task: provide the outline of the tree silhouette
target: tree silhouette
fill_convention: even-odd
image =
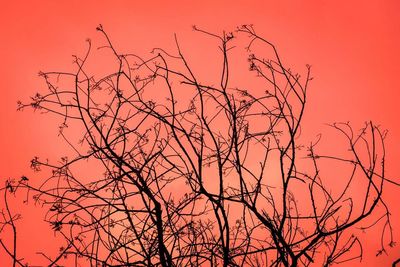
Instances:
[[[389,210],[382,197],[385,181],[385,132],[370,121],[359,131],[355,131],[348,122],[329,125],[343,144],[343,152],[335,155],[318,151],[319,139],[306,145],[300,142],[302,120],[305,112],[307,92],[311,78],[309,65],[303,77],[286,67],[273,44],[257,34],[252,25],[239,26],[236,31],[219,35],[193,27],[195,31],[218,43],[219,58],[205,64],[219,66],[218,80],[209,82],[198,74],[175,36],[176,51],[171,53],[159,48],[153,50],[149,58],[118,52],[101,25],[96,29],[105,37],[106,45],[100,48],[113,58],[108,64],[112,71],[99,74],[91,63],[92,45],[90,39],[85,56],[74,58],[75,72],[40,72],[47,86],[46,92],[35,94],[29,103],[19,103],[19,109],[30,108],[62,118],[58,134],[65,140],[69,154],[56,162],[35,157],[30,164],[34,171],[51,170],[51,175],[38,186],[24,177],[19,181],[9,181],[2,190],[7,204],[7,194],[23,189],[47,210],[46,220],[65,243],[56,257],[42,253],[50,266],[57,266],[68,260],[89,266],[324,266],[362,258],[362,244],[356,234],[355,227],[368,230],[382,220],[382,243],[378,254],[385,252],[384,237],[389,237],[389,245],[394,246]],[[5,243],[0,244],[14,260],[14,266],[23,264],[16,252],[16,218],[8,208],[3,214],[2,227],[11,226],[14,234],[13,250]],[[247,86],[236,85],[238,73],[246,75]],[[247,60],[247,72],[239,71],[243,53]],[[241,41],[246,43],[245,49],[240,49]]]

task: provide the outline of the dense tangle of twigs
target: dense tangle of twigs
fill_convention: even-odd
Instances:
[[[370,122],[357,133],[347,122],[330,125],[344,141],[346,153],[339,156],[317,153],[317,141],[306,146],[298,143],[306,102],[307,90],[311,79],[309,65],[304,78],[285,67],[274,45],[257,34],[251,25],[239,26],[235,32],[218,35],[193,27],[195,31],[219,42],[219,57],[209,64],[220,66],[219,82],[208,83],[200,79],[176,38],[176,53],[168,53],[162,49],[154,49],[151,57],[146,59],[133,54],[120,54],[101,25],[96,29],[105,37],[106,45],[101,49],[112,52],[114,71],[98,77],[87,68],[93,48],[89,40],[87,54],[82,57],[75,57],[76,72],[40,72],[47,85],[47,92],[33,96],[30,103],[19,103],[20,110],[28,107],[63,118],[59,133],[66,142],[73,156],[64,157],[57,163],[33,158],[31,166],[36,171],[51,169],[51,175],[38,186],[33,186],[27,178],[8,183],[2,190],[5,198],[16,189],[23,188],[48,210],[46,219],[65,242],[58,256],[44,255],[50,267],[72,258],[73,262],[91,266],[312,266],[326,266],[362,257],[362,244],[353,229],[377,211],[384,215],[377,220],[383,224],[382,236],[389,236],[393,246],[389,211],[382,197],[385,174],[384,132]],[[237,39],[249,41],[240,55],[247,53],[247,75],[254,80],[246,89],[233,86],[235,57],[230,54],[242,49],[234,44]],[[350,170],[348,175],[338,171],[338,187],[330,188],[331,183],[325,179],[326,171],[335,174],[326,161],[344,164]],[[10,225],[15,229],[15,218],[8,208],[2,215],[2,227]],[[90,177],[79,173],[89,162],[103,174]],[[14,266],[24,266],[17,256],[15,247],[0,243],[14,259]],[[82,134],[76,142],[76,131],[68,134],[68,128],[79,129]],[[382,240],[381,254],[386,246]],[[370,220],[371,227],[378,223]]]

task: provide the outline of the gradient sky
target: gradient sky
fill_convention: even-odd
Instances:
[[[0,84],[1,91],[0,106],[0,179],[2,183],[7,178],[30,174],[29,161],[35,155],[51,158],[61,155],[63,147],[57,136],[57,125],[50,123],[47,116],[41,116],[30,111],[16,112],[16,100],[25,100],[44,85],[37,74],[40,70],[67,70],[71,68],[72,54],[81,54],[86,47],[85,39],[98,37],[95,27],[101,22],[113,39],[116,46],[122,51],[133,51],[137,53],[147,53],[154,47],[173,46],[173,34],[176,33],[188,50],[193,33],[190,27],[194,24],[212,31],[233,30],[237,25],[253,23],[261,35],[276,44],[285,63],[301,72],[306,64],[311,64],[314,79],[309,93],[306,123],[311,126],[304,133],[311,138],[325,129],[324,123],[339,121],[350,121],[356,126],[362,126],[364,121],[371,120],[389,130],[387,141],[387,176],[399,182],[400,137],[399,110],[400,91],[398,80],[400,69],[400,2],[395,0],[379,1],[300,1],[296,0],[276,1],[160,1],[118,1],[73,1],[2,1],[0,13],[0,74]],[[30,223],[22,228],[19,238],[21,253],[26,252],[28,256],[36,249],[44,251],[51,242],[44,239],[53,237],[40,222],[40,209],[22,207]],[[400,255],[399,246],[388,251],[388,256],[374,257],[378,241],[369,239],[365,236],[365,260],[361,266],[386,266]],[[397,208],[399,189],[387,184],[387,199],[392,211],[395,240],[400,242],[400,212]],[[0,263],[5,258],[0,250]]]

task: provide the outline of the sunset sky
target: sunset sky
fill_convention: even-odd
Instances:
[[[98,39],[99,34],[95,29],[100,22],[112,38],[118,50],[147,55],[154,47],[174,47],[175,32],[187,51],[194,44],[192,24],[214,32],[233,31],[240,24],[253,24],[258,33],[276,45],[285,64],[302,73],[307,63],[311,65],[314,79],[310,87],[305,122],[309,127],[303,132],[311,140],[318,134],[327,130],[325,123],[349,121],[358,128],[370,120],[390,131],[386,140],[387,152],[387,177],[399,183],[400,135],[399,111],[400,91],[398,79],[400,71],[400,2],[396,0],[378,1],[326,1],[309,0],[261,1],[257,0],[239,1],[175,1],[75,1],[2,1],[0,13],[0,69],[1,73],[0,122],[0,183],[8,178],[33,175],[29,167],[32,157],[38,155],[44,158],[54,158],[62,155],[64,147],[57,136],[57,125],[32,110],[16,112],[17,100],[25,100],[45,86],[37,74],[40,70],[72,70],[72,55],[85,53],[87,38]],[[44,251],[51,245],[52,231],[39,220],[43,214],[39,208],[27,207],[19,203],[13,207],[25,211],[18,238],[20,257],[36,258],[35,251]],[[356,262],[346,266],[389,266],[393,260],[400,257],[400,245],[387,250],[388,255],[375,257],[380,242],[374,237],[370,239],[367,233],[363,238],[365,248],[364,260],[361,265]],[[400,242],[400,211],[398,207],[400,188],[387,183],[385,196],[391,210],[395,241]],[[0,249],[0,267],[5,259],[4,251]],[[336,140],[326,140],[332,143]]]

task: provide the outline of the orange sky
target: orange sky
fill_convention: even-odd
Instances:
[[[29,161],[35,155],[51,158],[62,154],[62,146],[57,146],[57,126],[49,123],[47,116],[40,116],[30,111],[16,113],[16,100],[26,99],[43,85],[37,74],[39,70],[61,70],[71,68],[72,54],[81,54],[85,48],[85,38],[97,37],[96,26],[101,22],[120,50],[146,54],[153,47],[173,46],[173,32],[189,47],[193,33],[190,28],[193,24],[217,32],[234,29],[236,25],[252,23],[264,37],[276,44],[285,62],[300,72],[304,70],[304,64],[311,64],[314,78],[309,94],[306,123],[314,125],[304,132],[311,137],[325,130],[323,124],[335,121],[350,121],[360,127],[365,120],[372,120],[390,130],[387,142],[387,176],[399,182],[398,165],[400,150],[398,139],[400,135],[399,112],[400,89],[398,83],[400,55],[400,2],[395,0],[379,1],[301,1],[297,0],[275,1],[151,1],[147,4],[142,1],[100,1],[2,1],[0,13],[0,71],[1,75],[0,86],[2,95],[0,99],[0,180],[29,173]],[[386,266],[400,256],[399,247],[388,251],[389,255],[375,258],[377,240],[366,241],[365,260],[361,266]],[[395,240],[400,242],[400,211],[396,210],[399,189],[387,184],[387,199],[392,209]],[[43,244],[42,236],[43,226],[35,223],[28,228],[36,230],[18,238],[25,251],[36,249],[34,243]],[[4,259],[0,250],[0,262]],[[32,211],[24,217],[33,216]]]

